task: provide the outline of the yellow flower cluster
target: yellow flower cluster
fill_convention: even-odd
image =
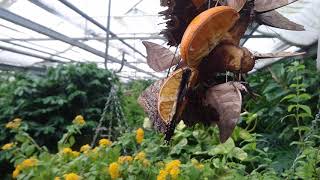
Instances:
[[[1,149],[3,150],[7,150],[11,149],[14,145],[14,143],[8,143],[4,145],[3,145]]]
[[[143,161],[145,159],[146,155],[144,152],[139,152],[135,157],[134,159],[136,160],[140,160]]]
[[[115,179],[119,177],[120,176],[119,165],[117,162],[114,162],[110,164],[108,168],[108,171],[112,179]]]
[[[166,178],[168,174],[168,172],[164,170],[160,170],[159,173],[158,177],[157,175],[157,180],[166,180]]]
[[[66,155],[72,155],[73,157],[77,157],[81,154],[79,152],[75,151],[74,151],[70,148],[63,148],[62,153]]]
[[[74,124],[82,126],[85,125],[85,121],[82,115],[77,115],[73,121]]]
[[[204,167],[204,165],[203,164],[198,162],[196,159],[192,159],[191,161],[195,168],[200,169],[198,170],[202,170]]]
[[[100,139],[99,142],[99,146],[104,147],[110,146],[112,143],[113,142],[108,139],[102,138],[104,139]]]
[[[83,145],[80,149],[80,152],[82,152],[86,154],[87,153],[88,153],[91,148],[90,145],[86,144],[87,145]]]
[[[118,159],[118,163],[120,164],[129,163],[133,160],[132,156],[120,156]]]
[[[170,175],[172,179],[177,179],[179,174],[180,174],[180,168],[181,162],[178,160],[173,160],[166,164],[164,169],[162,169],[159,171],[159,175],[157,176],[157,180],[165,180],[168,175]]]
[[[15,118],[15,119],[11,121],[6,124],[6,128],[13,129],[14,129],[18,128],[21,124],[22,119],[18,118]]]
[[[38,161],[38,160],[34,158],[31,158],[24,160],[22,163],[18,164],[12,174],[12,177],[15,178],[19,175],[21,170],[31,167],[36,166]]]
[[[64,175],[65,179],[66,180],[79,180],[82,178],[75,173],[69,173]]]
[[[136,142],[139,144],[141,144],[144,139],[144,130],[141,128],[140,128],[136,130]]]

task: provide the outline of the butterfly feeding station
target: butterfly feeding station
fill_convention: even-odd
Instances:
[[[298,56],[304,54],[295,52],[261,53],[253,52],[242,46],[241,39],[249,29],[255,29],[260,25],[265,25],[277,28],[295,31],[304,31],[304,27],[291,21],[276,11],[280,8],[296,1],[294,0],[281,0],[277,1],[255,0],[222,0],[218,1],[198,0],[187,1],[179,0],[162,0],[161,5],[168,8],[160,13],[166,21],[166,28],[161,32],[167,40],[168,45],[177,47],[177,51],[173,52],[162,46],[151,42],[143,41],[147,51],[147,63],[156,72],[168,71],[168,76],[155,82],[140,95],[139,102],[147,113],[155,128],[165,134],[165,139],[170,140],[177,124],[182,120],[188,127],[200,123],[206,126],[217,125],[219,129],[220,142],[225,142],[231,135],[240,117],[243,94],[253,94],[249,91],[250,84],[245,82],[245,75],[252,70],[257,60],[269,58]]]

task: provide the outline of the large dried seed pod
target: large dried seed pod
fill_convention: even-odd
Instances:
[[[175,111],[177,103],[179,89],[183,74],[184,68],[182,68],[176,71],[166,79],[161,88],[159,93],[158,104],[158,111],[161,118],[166,124],[170,123],[171,119],[176,112]],[[195,84],[197,77],[198,72],[194,69],[191,69],[192,73],[190,79],[190,81],[188,82],[191,87]],[[180,103],[184,105],[186,104],[184,103]]]
[[[207,65],[203,65],[201,66],[211,67],[214,72],[223,72],[227,71],[236,72],[240,72],[244,73],[248,72],[253,69],[255,62],[255,60],[251,52],[247,49],[243,47],[236,46],[232,44],[221,44],[212,51],[208,57]]]
[[[189,67],[197,67],[200,63],[203,57],[207,56],[211,50],[215,48],[226,33],[232,28],[235,23],[239,18],[237,11],[230,7],[226,6],[219,6],[205,11],[192,20],[185,32],[182,39],[181,43],[180,52],[182,59],[186,61]]]

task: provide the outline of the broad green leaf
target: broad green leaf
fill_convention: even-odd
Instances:
[[[227,154],[232,151],[232,150],[235,146],[234,141],[233,142],[232,138],[229,138],[225,143],[221,144],[218,145],[213,148],[214,149],[209,150],[208,154],[211,155],[217,155],[222,154],[220,155]]]
[[[285,100],[292,99],[296,97],[296,94],[290,94],[288,95],[283,98],[282,98],[280,102],[281,102]]]
[[[312,113],[310,107],[306,105],[298,105],[298,107],[304,110],[308,115],[312,116]]]
[[[248,156],[248,154],[243,150],[240,148],[236,147],[231,150],[233,151],[231,151],[229,156],[231,156],[242,161],[246,159]]]

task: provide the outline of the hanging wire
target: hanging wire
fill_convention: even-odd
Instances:
[[[178,45],[175,50],[174,56],[173,57],[171,61],[170,68],[168,69],[167,78],[169,76],[171,68],[172,68],[173,62],[176,56],[178,48]]]

